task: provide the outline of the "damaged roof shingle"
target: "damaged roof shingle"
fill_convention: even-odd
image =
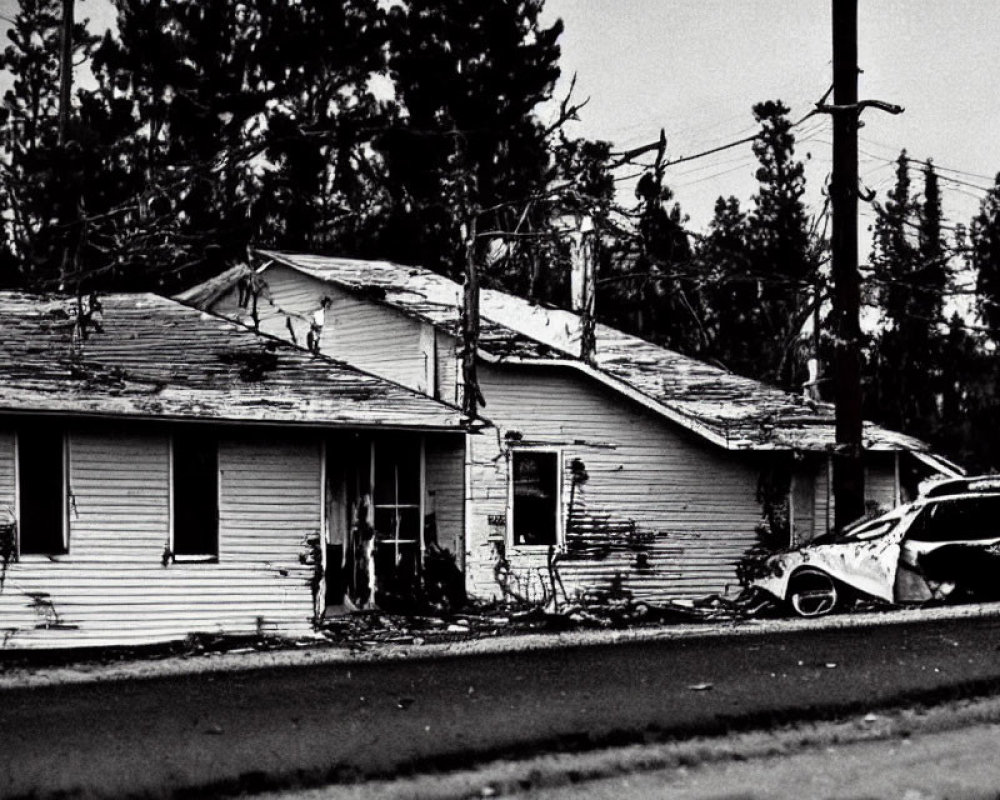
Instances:
[[[669,350],[605,325],[596,325],[596,361],[592,369],[579,358],[581,321],[576,313],[531,303],[523,298],[495,290],[482,289],[480,353],[489,360],[527,364],[557,363],[577,367],[672,419],[730,449],[765,449],[828,450],[835,446],[835,416],[832,404],[818,403]],[[275,262],[358,294],[378,293],[375,302],[387,304],[457,336],[462,287],[452,280],[425,269],[382,262],[260,251],[265,267]],[[866,422],[863,441],[868,449],[927,451],[927,445],[916,439]],[[196,301],[205,284],[181,296]]]
[[[88,415],[114,415],[333,425],[456,428],[463,422],[459,410],[329,358],[315,355],[278,340],[256,334],[244,326],[151,294],[121,294],[102,296],[100,326],[83,338],[76,329],[77,308],[75,297],[0,292],[0,411],[49,412]]]

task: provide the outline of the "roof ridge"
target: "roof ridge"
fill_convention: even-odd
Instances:
[[[558,363],[576,368],[671,419],[682,417],[696,424],[682,423],[732,448],[770,448],[828,450],[835,446],[833,406],[762,380],[742,375],[603,323],[595,324],[596,352],[593,366],[579,357],[580,314],[546,303],[535,303],[520,295],[502,289],[484,288],[481,293],[480,318],[497,329],[483,331],[479,349],[489,360],[525,364]],[[408,266],[384,260],[372,260],[261,250],[256,253],[354,294],[365,293],[370,301],[383,303],[457,337],[455,315],[443,315],[437,307],[459,309],[459,282],[421,266]],[[924,442],[866,421],[867,446],[891,449],[928,449]],[[374,290],[379,296],[368,296],[366,290]]]

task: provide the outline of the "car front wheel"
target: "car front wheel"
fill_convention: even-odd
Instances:
[[[788,602],[795,613],[802,617],[817,617],[825,615],[836,609],[840,599],[835,581],[824,572],[814,569],[802,569],[795,573],[790,579],[786,596]]]

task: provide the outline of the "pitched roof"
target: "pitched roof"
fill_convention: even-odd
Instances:
[[[596,324],[596,356],[593,368],[579,358],[581,317],[575,313],[531,302],[506,292],[487,289],[481,291],[482,334],[479,354],[489,361],[524,364],[561,364],[580,370],[659,413],[729,449],[793,449],[812,451],[833,449],[835,443],[835,415],[833,405],[813,401],[683,355],[602,324]],[[462,289],[458,283],[429,270],[389,263],[259,250],[263,271],[273,264],[280,264],[388,305],[457,336]],[[927,451],[927,444],[911,437],[865,422],[864,442],[867,449]]]
[[[463,418],[457,409],[324,356],[317,356],[279,340],[257,334],[242,325],[151,294],[118,294],[101,296],[100,330],[89,328],[85,338],[78,333],[76,299],[63,296],[0,292],[0,411],[37,412],[88,415],[351,426],[382,426],[416,428],[458,428]]]

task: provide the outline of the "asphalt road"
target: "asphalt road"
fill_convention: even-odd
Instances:
[[[441,767],[470,766],[478,759],[647,741],[871,710],[896,702],[1000,691],[1000,619],[982,619],[752,636],[725,637],[390,662],[301,667],[32,689],[0,691],[0,797],[41,796],[61,792],[95,796],[204,794],[337,781]]]

